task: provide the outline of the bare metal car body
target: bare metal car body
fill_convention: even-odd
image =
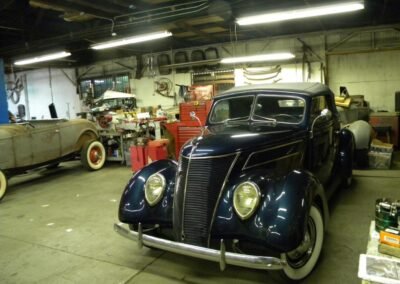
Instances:
[[[2,195],[2,189],[8,178],[34,168],[49,165],[55,165],[62,161],[73,158],[79,154],[84,154],[89,150],[88,155],[83,155],[82,161],[87,168],[94,170],[101,168],[104,165],[102,145],[97,141],[99,136],[95,126],[92,122],[82,119],[67,120],[63,119],[54,119],[50,120],[34,120],[16,124],[0,125],[0,147],[1,151],[0,158],[0,199],[5,195],[5,188]],[[89,144],[93,144],[95,148],[89,146]],[[91,162],[90,150],[93,158]],[[86,156],[89,159],[85,164]]]

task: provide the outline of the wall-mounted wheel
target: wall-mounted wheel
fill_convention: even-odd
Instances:
[[[3,171],[0,170],[0,201],[2,200],[6,193],[8,183],[7,178]]]
[[[290,252],[282,254],[281,258],[287,262],[287,265],[282,269],[286,277],[292,280],[300,280],[308,276],[315,266],[319,257],[322,247],[324,236],[324,225],[322,215],[320,211],[316,206],[312,206],[310,210],[305,237],[300,245],[294,250]]]
[[[83,147],[81,151],[81,161],[83,165],[86,169],[94,171],[94,170],[98,170],[102,168],[105,162],[106,158],[106,154],[105,149],[103,145],[100,141],[95,140],[91,140],[93,141],[86,142]]]

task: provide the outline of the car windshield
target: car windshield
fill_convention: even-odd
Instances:
[[[235,121],[236,123],[241,121],[245,121],[249,119],[253,102],[254,100],[254,96],[240,96],[242,97],[237,97],[226,99],[221,100],[217,102],[213,108],[212,112],[210,116],[210,122],[213,123],[231,122]]]
[[[215,124],[221,123],[238,124],[247,123],[250,117],[256,122],[277,123],[283,123],[296,124],[302,122],[305,108],[305,103],[302,98],[296,97],[277,95],[268,95],[260,94],[256,96],[252,95],[235,97],[219,100],[214,106],[210,115],[210,123]],[[253,111],[253,104],[255,100],[255,106]]]
[[[303,99],[294,97],[276,96],[268,95],[259,95],[256,100],[256,105],[254,110],[253,119],[259,121],[273,121],[281,123],[291,123],[296,124],[302,121],[304,113],[305,108],[305,104]]]

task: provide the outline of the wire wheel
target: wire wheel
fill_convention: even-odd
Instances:
[[[82,149],[81,155],[81,159],[83,166],[89,170],[97,170],[102,168],[105,162],[106,157],[105,150],[103,145],[100,141],[94,140],[96,141],[91,141],[85,144],[85,145]]]

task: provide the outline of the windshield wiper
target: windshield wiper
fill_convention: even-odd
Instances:
[[[245,117],[241,117],[235,118],[227,119],[223,122],[226,124],[235,125],[247,125],[249,123],[247,119],[248,117],[246,116]],[[247,120],[242,120],[245,119]]]
[[[257,118],[261,118],[262,120],[255,121],[258,123],[269,123],[269,124],[271,123],[275,125],[277,124],[277,120],[274,118],[266,117],[258,115],[253,115],[257,117]]]
[[[255,125],[262,125],[271,126],[275,127],[277,124],[278,123],[274,120],[266,120],[264,121],[254,121],[250,124],[257,126]]]

